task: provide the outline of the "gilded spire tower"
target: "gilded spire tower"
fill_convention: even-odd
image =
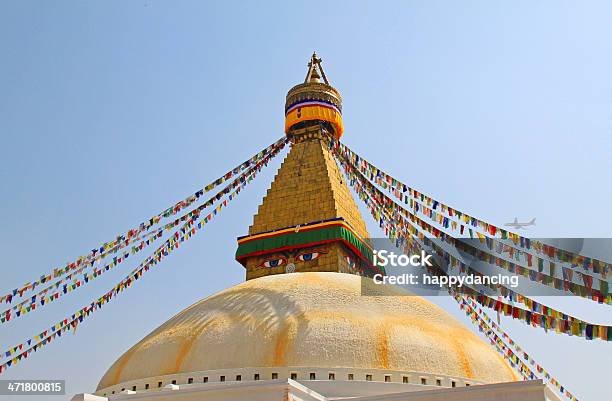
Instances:
[[[341,93],[330,85],[319,58],[313,52],[304,82],[291,88],[286,96],[285,109],[285,132],[291,143],[291,150],[279,169],[271,186],[258,209],[248,235],[238,239],[237,259],[246,269],[246,280],[268,275],[295,272],[326,271],[369,275],[376,271],[371,264],[371,253],[366,226],[340,170],[334,159],[330,146],[331,138],[339,139],[343,134]]]

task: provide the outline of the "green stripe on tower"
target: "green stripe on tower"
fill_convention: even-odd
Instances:
[[[238,259],[246,255],[265,252],[270,252],[276,249],[312,244],[331,241],[332,240],[344,240],[355,248],[359,252],[361,257],[367,259],[371,264],[372,258],[372,250],[358,238],[347,228],[339,226],[325,227],[319,229],[300,232],[287,233],[275,236],[258,239],[239,244],[236,254],[236,258]]]

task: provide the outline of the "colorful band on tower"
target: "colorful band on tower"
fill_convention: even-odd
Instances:
[[[318,100],[303,100],[294,104],[286,111],[285,132],[289,132],[290,128],[300,122],[307,121],[324,121],[328,122],[333,126],[336,139],[339,139],[343,132],[343,124],[340,110],[333,104]]]

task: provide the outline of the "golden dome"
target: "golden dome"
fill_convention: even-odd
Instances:
[[[98,390],[121,383],[150,377],[217,369],[252,367],[282,367],[291,366],[342,367],[412,371],[466,378],[487,383],[513,381],[517,378],[504,360],[486,343],[439,307],[419,296],[392,296],[402,290],[381,287],[386,296],[360,296],[362,277],[339,273],[323,272],[273,275],[244,282],[198,302],[178,314],[155,330],[121,356],[104,375],[98,386]]]

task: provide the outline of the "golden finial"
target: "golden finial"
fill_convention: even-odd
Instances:
[[[314,51],[308,64],[308,70],[306,78],[304,83],[321,83],[320,78],[322,77],[325,84],[329,85],[329,83],[324,72],[321,63],[322,59],[318,57]]]

